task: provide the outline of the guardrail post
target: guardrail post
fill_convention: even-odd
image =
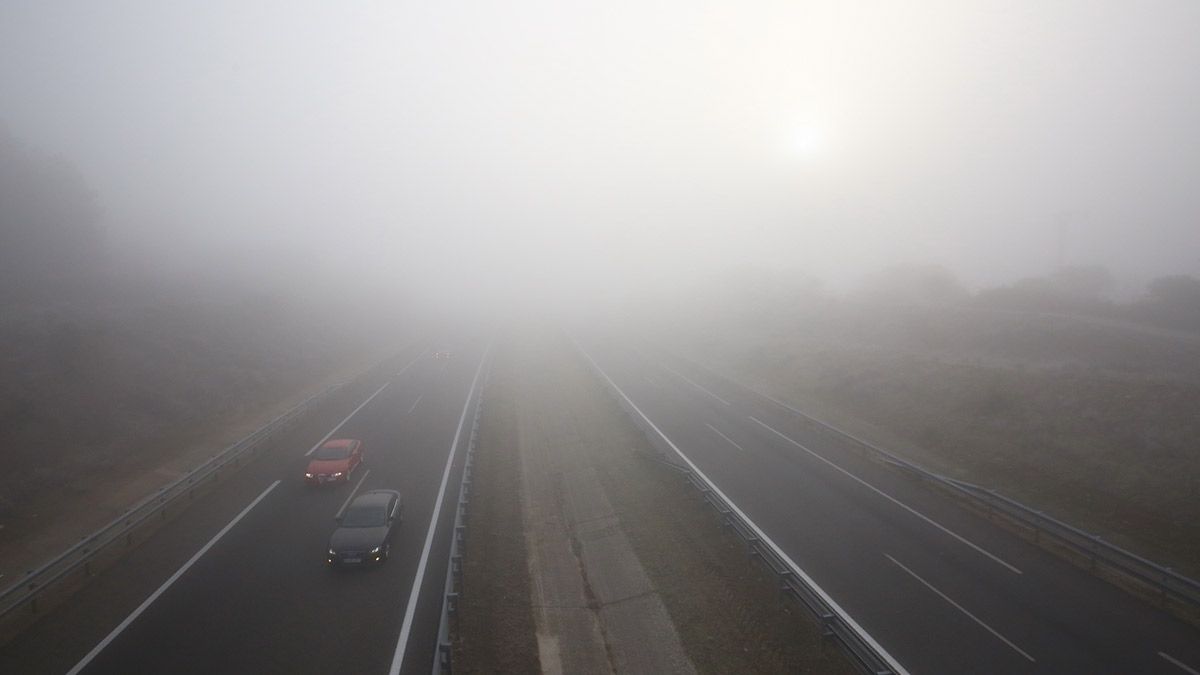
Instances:
[[[463,572],[463,557],[460,552],[454,554],[451,565],[452,573],[450,587],[457,592],[461,592],[462,588]]]

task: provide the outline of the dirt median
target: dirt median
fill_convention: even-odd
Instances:
[[[601,388],[566,341],[552,334],[525,334],[510,338],[498,350],[484,412],[466,554],[463,595],[456,637],[455,670],[462,672],[645,672],[651,666],[658,672],[742,673],[852,672],[850,666],[802,611],[779,593],[776,581],[749,557],[740,539],[724,528],[674,470],[643,458],[653,451],[647,440]],[[572,575],[579,579],[582,596],[572,603]],[[560,565],[564,548],[576,569]],[[596,654],[596,639],[605,653]]]

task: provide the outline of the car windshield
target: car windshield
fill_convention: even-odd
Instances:
[[[351,506],[344,515],[342,522],[342,527],[377,527],[387,524],[387,509],[381,505]]]
[[[323,447],[318,450],[316,454],[316,459],[321,460],[333,460],[346,459],[350,454],[350,447]]]

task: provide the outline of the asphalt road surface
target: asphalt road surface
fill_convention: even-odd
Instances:
[[[324,428],[255,460],[0,651],[0,673],[429,673],[433,665],[447,558],[464,450],[486,358],[482,343],[459,347],[446,362],[416,348],[407,353],[380,389],[365,392],[359,406],[336,430]],[[909,673],[1129,673],[1200,674],[1200,632],[976,515],[923,484],[861,457],[840,442],[813,431],[792,411],[668,354],[600,339],[581,341],[589,356],[636,406]],[[377,488],[399,489],[405,496],[404,519],[388,562],[376,569],[342,573],[324,568],[324,555],[334,516],[354,493]],[[327,434],[364,440],[367,460],[347,485],[313,490],[302,484],[307,452]]]
[[[430,673],[434,660],[450,541],[463,461],[485,366],[485,344],[458,345],[449,360],[434,360],[431,352],[413,348],[400,359],[394,373],[339,425],[250,463],[66,603],[9,643],[0,654],[0,673]],[[390,559],[374,569],[332,571],[323,564],[329,536],[336,526],[334,516],[353,494],[380,488],[400,490],[404,500],[403,522],[392,544]],[[303,484],[308,452],[327,434],[363,440],[365,461],[346,484],[313,488]]]
[[[1004,530],[929,487],[879,463],[865,460],[845,444],[816,432],[791,410],[661,350],[604,339],[581,340],[580,346],[635,406],[907,671],[913,673],[1200,674],[1200,631]]]

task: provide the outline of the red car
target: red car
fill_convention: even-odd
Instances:
[[[349,439],[335,439],[327,441],[317,449],[305,473],[305,479],[308,484],[313,485],[334,482],[345,482],[353,471],[361,464],[363,456],[363,445],[361,441]]]

